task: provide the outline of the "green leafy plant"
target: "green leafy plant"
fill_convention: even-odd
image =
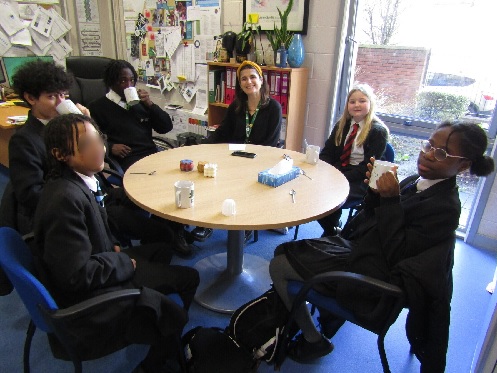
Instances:
[[[466,96],[434,91],[423,91],[418,94],[417,98],[416,109],[418,116],[424,119],[429,119],[437,122],[445,120],[451,120],[461,117],[466,111],[469,104],[469,100]]]
[[[237,40],[241,40],[242,44],[241,46],[241,50],[244,51],[247,44],[250,44],[251,39],[253,31],[251,26],[252,25],[247,22],[246,21],[243,25],[242,30],[237,35]]]
[[[279,15],[281,23],[280,28],[278,28],[275,23],[273,31],[267,31],[266,35],[270,43],[273,50],[275,51],[280,48],[281,45],[284,45],[285,49],[288,49],[290,44],[293,37],[293,32],[288,31],[288,17],[293,5],[293,0],[290,0],[284,12],[282,14],[281,9],[277,8]]]

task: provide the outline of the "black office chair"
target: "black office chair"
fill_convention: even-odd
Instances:
[[[75,56],[66,58],[66,69],[73,74],[75,78],[73,85],[69,88],[69,94],[70,98],[73,102],[82,104],[84,106],[88,106],[89,103],[103,96],[107,93],[107,89],[103,81],[104,72],[107,66],[112,60],[112,59],[106,57],[88,56]]]
[[[453,286],[452,279],[452,270],[454,262],[455,231],[450,237],[398,263],[391,269],[389,283],[366,276],[348,272],[333,271],[320,274],[304,282],[290,280],[287,289],[294,301],[285,334],[282,337],[281,347],[276,362],[277,367],[281,366],[285,358],[290,337],[288,333],[296,311],[306,301],[333,314],[338,318],[353,323],[378,335],[377,344],[384,373],[390,371],[384,347],[384,337],[404,307],[409,309],[406,321],[406,335],[411,347],[411,353],[414,353],[421,363],[421,371],[442,371],[444,366],[449,333],[450,307]],[[368,316],[368,320],[360,319],[349,309],[342,305],[333,297],[322,294],[313,289],[318,283],[352,284],[369,290],[380,297],[379,305]],[[402,284],[402,289],[394,284]]]
[[[295,313],[299,307],[307,302],[326,310],[339,318],[349,321],[378,335],[378,348],[384,372],[390,372],[384,346],[384,338],[389,328],[395,321],[405,305],[405,299],[403,291],[397,286],[366,276],[348,272],[333,271],[318,275],[305,282],[293,281],[289,281],[288,290],[291,296],[295,298],[292,308],[287,326],[284,330],[290,330],[291,325],[294,321]],[[381,322],[370,323],[362,321],[355,316],[354,313],[339,304],[336,299],[319,293],[312,288],[319,283],[328,283],[334,282],[350,283],[371,289],[371,291],[382,295],[382,301],[390,300],[392,304],[387,313],[383,307],[377,307],[376,314],[368,315],[373,319],[379,319]],[[286,349],[290,336],[287,332],[283,337],[277,359],[275,363],[279,368],[286,357]]]

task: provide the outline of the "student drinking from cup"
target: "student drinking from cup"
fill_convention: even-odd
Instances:
[[[442,246],[442,250],[435,247],[453,239],[455,230],[458,226],[461,207],[455,175],[467,170],[476,176],[486,176],[494,170],[494,163],[491,157],[484,155],[487,148],[487,135],[477,124],[461,122],[444,122],[438,126],[429,139],[420,141],[420,150],[417,163],[418,174],[407,178],[399,183],[395,167],[380,176],[374,189],[370,184],[364,200],[364,209],[346,225],[340,235],[285,243],[276,248],[274,257],[270,263],[270,274],[276,289],[289,310],[292,303],[287,291],[288,280],[304,281],[320,273],[331,271],[347,271],[364,275],[395,284],[403,289],[409,302],[410,314],[407,329],[414,351],[421,360],[421,371],[444,372],[449,327],[450,297],[452,285],[450,274],[453,248]],[[321,331],[317,330],[306,306],[297,311],[296,321],[302,332],[290,345],[289,356],[296,361],[307,362],[325,355],[334,349],[328,338],[333,336],[344,321],[320,310]],[[358,319],[367,320],[372,311],[382,304],[378,296],[366,289],[348,284],[325,284],[314,287],[317,291],[335,298],[339,304],[351,310]],[[375,160],[371,158],[365,173],[367,186]],[[397,278],[407,271],[411,274],[407,283]],[[426,270],[434,266],[440,270]],[[427,305],[420,310],[423,301]]]
[[[49,179],[43,189],[34,219],[36,249],[40,262],[41,277],[59,306],[67,307],[95,296],[120,289],[142,288],[142,295],[137,301],[113,303],[93,315],[81,325],[76,322],[70,326],[86,347],[96,351],[103,349],[114,351],[130,343],[152,344],[150,351],[141,366],[145,372],[162,372],[167,359],[179,356],[179,338],[188,318],[186,312],[191,304],[199,281],[199,274],[194,268],[169,265],[171,255],[158,243],[122,250],[109,229],[106,211],[101,204],[98,181],[94,175],[103,170],[105,149],[103,138],[94,122],[88,117],[76,114],[60,115],[49,122],[45,130],[45,142],[48,153]],[[177,293],[181,298],[184,308],[179,307],[163,295]]]
[[[14,228],[22,234],[32,232],[32,219],[41,193],[44,186],[44,178],[47,172],[46,151],[42,136],[46,123],[58,115],[57,107],[66,100],[67,93],[73,81],[73,77],[61,67],[52,62],[36,60],[20,66],[13,77],[13,88],[20,98],[24,100],[29,107],[28,118],[24,125],[15,132],[9,143],[9,166],[11,187],[17,204],[15,208],[17,214],[16,221],[12,223]],[[75,105],[84,115],[89,115],[88,109],[79,104]]]
[[[152,137],[152,129],[161,134],[167,133],[172,130],[173,126],[170,116],[152,101],[148,91],[141,89],[135,89],[138,76],[134,68],[129,62],[122,60],[112,60],[105,70],[103,80],[109,91],[105,96],[90,103],[89,107],[93,118],[107,137],[109,151],[125,171],[134,163],[144,157],[156,153],[157,149]],[[130,91],[127,98],[132,100],[127,103],[125,91]]]
[[[350,190],[347,201],[362,199],[367,189],[367,185],[363,183],[364,175],[367,170],[367,164],[371,157],[378,159],[382,156],[385,150],[389,135],[389,130],[375,114],[375,98],[371,87],[365,84],[361,84],[352,88],[347,97],[347,108],[333,129],[329,138],[320,154],[320,159],[332,165],[342,172],[349,182]],[[338,209],[333,213],[318,220],[323,229],[323,237],[335,234],[339,225],[342,209]]]
[[[121,166],[124,171],[134,163],[142,158],[157,152],[157,148],[152,137],[152,130],[162,134],[169,132],[173,126],[170,116],[151,100],[149,93],[145,90],[135,88],[138,76],[134,68],[129,62],[122,60],[112,60],[105,70],[103,80],[109,91],[105,96],[88,104],[93,118],[107,137],[108,150],[113,157]],[[174,237],[173,245],[177,253],[181,255],[190,255],[192,251],[186,239],[187,234],[182,225],[168,221],[169,229],[162,229],[163,232],[172,229]],[[129,220],[125,219],[118,224],[125,225],[133,230],[133,225],[126,224]],[[153,216],[151,220],[157,220]],[[122,197],[127,201],[127,197]]]

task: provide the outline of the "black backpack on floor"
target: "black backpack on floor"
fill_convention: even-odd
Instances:
[[[288,321],[289,316],[289,312],[276,291],[272,288],[257,298],[248,302],[236,310],[230,319],[230,323],[225,332],[249,352],[254,360],[264,360],[269,363],[272,363],[276,354],[283,331]],[[290,334],[290,339],[297,333],[298,328],[295,324]]]
[[[191,330],[184,335],[182,339],[187,365],[187,373],[248,373],[257,372],[258,362],[253,360],[252,356],[248,352],[229,336],[219,328],[211,328],[199,326]]]

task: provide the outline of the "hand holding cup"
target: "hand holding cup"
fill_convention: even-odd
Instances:
[[[400,193],[399,183],[397,177],[397,171],[398,165],[393,163],[379,160],[375,160],[372,156],[371,161],[367,166],[369,171],[366,174],[367,179],[365,180],[373,191],[380,194],[380,196],[385,198],[390,197],[398,196]]]

